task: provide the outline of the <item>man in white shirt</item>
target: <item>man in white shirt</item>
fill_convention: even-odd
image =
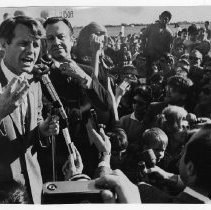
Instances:
[[[42,26],[39,22],[34,19],[24,16],[17,16],[19,17],[10,18],[4,21],[0,26],[0,38],[1,44],[4,49],[5,53],[4,57],[1,62],[0,69],[0,182],[15,180],[21,182],[26,188],[30,203],[41,203],[42,179],[39,164],[37,160],[37,150],[38,146],[42,146],[42,138],[58,134],[59,130],[58,121],[53,121],[51,117],[47,118],[44,122],[41,114],[42,108],[42,94],[39,82],[31,81],[29,85],[28,79],[32,79],[33,77],[31,73],[36,62],[40,51],[41,39],[44,33]]]

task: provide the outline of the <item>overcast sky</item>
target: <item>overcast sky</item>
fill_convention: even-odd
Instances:
[[[203,21],[207,20],[211,21],[211,6],[192,6],[186,7],[182,6],[172,7],[140,7],[142,6],[130,7],[126,6],[126,7],[105,7],[100,6],[96,7],[72,7],[69,6],[65,7],[30,7],[18,8],[24,11],[28,15],[35,17],[40,17],[40,12],[44,9],[48,10],[51,16],[54,16],[60,14],[59,12],[66,10],[73,10],[73,18],[71,18],[71,23],[72,21],[73,26],[83,26],[93,21],[98,22],[102,24],[110,24],[133,23],[151,23],[155,21],[158,17],[161,12],[165,10],[169,10],[172,14],[172,22],[183,21],[185,20],[190,21]],[[0,10],[0,21],[2,21],[2,16],[4,12],[8,12],[12,14],[17,8],[1,7]]]

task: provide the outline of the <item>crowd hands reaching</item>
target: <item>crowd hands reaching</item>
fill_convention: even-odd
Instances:
[[[158,21],[140,30],[140,34],[126,35],[122,33],[116,36],[108,36],[106,28],[97,23],[93,22],[83,28],[76,39],[73,39],[73,29],[68,20],[60,17],[53,17],[46,20],[36,20],[23,16],[18,16],[5,20],[0,27],[0,35],[2,50],[1,67],[4,75],[9,82],[5,85],[4,79],[0,83],[0,138],[5,141],[19,140],[28,142],[25,154],[33,146],[38,154],[38,159],[33,166],[25,165],[27,171],[31,167],[36,169],[42,178],[39,183],[52,181],[51,173],[52,169],[50,159],[52,152],[47,145],[52,144],[52,136],[56,138],[55,157],[57,181],[85,181],[94,180],[95,187],[101,189],[101,195],[104,203],[210,203],[211,193],[211,164],[210,160],[211,142],[210,134],[211,126],[211,68],[210,45],[211,32],[208,21],[200,28],[193,24],[173,34],[167,25],[171,19],[171,12],[165,11],[159,17]],[[40,198],[34,195],[35,187],[28,191],[29,186],[25,186],[19,176],[19,171],[13,168],[13,181],[8,180],[0,172],[1,196],[1,203],[40,203]],[[22,109],[30,109],[31,117],[36,116],[36,122],[30,124],[30,131],[25,129],[21,132],[17,130],[14,115],[20,112],[22,117]],[[17,38],[22,37],[34,46],[23,45],[20,51],[20,59],[24,64],[16,62],[15,58],[11,65],[11,48],[16,49],[12,41],[19,43]],[[49,87],[42,84],[42,75],[48,75],[64,107],[56,105],[55,100],[49,97]],[[19,31],[28,28],[27,21],[37,28],[41,27],[45,32],[46,36],[40,40],[39,33],[30,30],[31,36],[25,37]],[[38,84],[35,94],[43,99],[40,103],[35,103],[36,108],[32,109],[29,94],[35,90],[34,83]],[[72,140],[71,145],[72,152],[68,154],[63,135],[67,126]],[[6,144],[8,151],[2,153],[1,161],[5,163],[9,159],[14,148],[13,144]],[[10,41],[7,40],[8,25],[13,25],[16,29]],[[11,71],[15,76],[9,81],[6,71]],[[68,127],[64,122],[64,116],[63,107],[68,120]],[[17,191],[24,192],[17,198],[13,197]],[[37,137],[42,146],[37,149]],[[28,108],[22,108],[27,99]],[[25,161],[35,157],[31,156],[25,157]],[[42,107],[45,121],[41,115]],[[29,175],[28,179],[37,180]],[[41,189],[35,189],[39,192],[41,198]],[[22,158],[17,155],[16,161]],[[35,82],[31,79],[36,77]]]

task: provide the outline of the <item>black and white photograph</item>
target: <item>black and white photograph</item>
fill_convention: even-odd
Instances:
[[[108,4],[66,3],[54,6],[50,0],[40,4],[12,4],[0,6],[0,205],[3,209],[4,204],[37,204],[41,206],[68,204],[137,204],[156,204],[152,207],[156,209],[158,204],[168,204],[168,209],[177,204],[211,204],[211,5],[203,5],[204,0],[198,4],[183,5],[171,4],[132,4]]]

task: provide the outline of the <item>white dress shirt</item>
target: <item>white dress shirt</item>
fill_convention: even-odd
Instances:
[[[135,117],[135,113],[133,112],[130,117],[132,119],[136,121],[140,121]]]

